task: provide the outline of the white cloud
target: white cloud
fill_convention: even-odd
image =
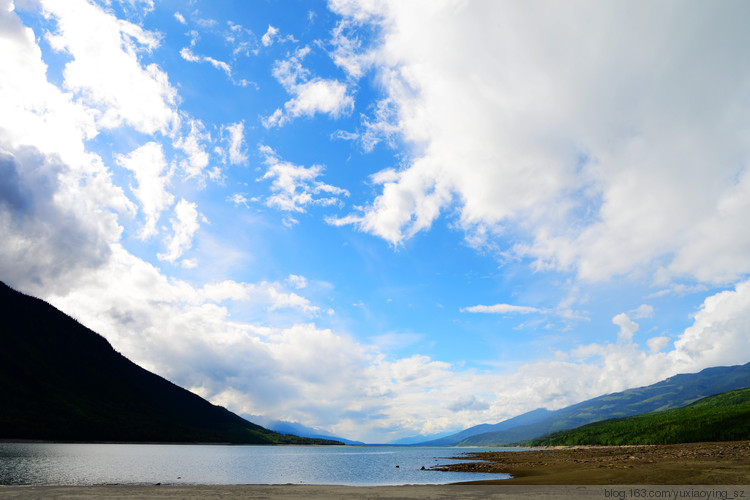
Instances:
[[[138,183],[137,187],[131,189],[140,203],[146,219],[139,236],[142,240],[157,234],[156,225],[163,210],[172,205],[174,198],[167,188],[169,181],[169,174],[164,175],[167,166],[161,144],[154,142],[150,142],[125,155],[119,156],[116,161],[121,166],[133,172]]]
[[[707,299],[693,325],[685,331],[670,352],[658,352],[666,346],[665,336],[649,341],[649,351],[643,351],[631,342],[592,344],[571,351],[567,361],[543,360],[521,366],[515,373],[470,370],[419,355],[392,359],[383,355],[378,348],[358,343],[345,334],[306,323],[295,323],[282,328],[233,320],[229,301],[241,302],[243,312],[256,305],[266,309],[288,306],[309,314],[301,297],[288,301],[276,299],[291,294],[278,283],[247,284],[228,281],[208,284],[200,288],[163,276],[157,269],[114,246],[112,256],[79,287],[64,296],[48,296],[55,305],[71,311],[88,326],[105,335],[119,351],[143,365],[237,412],[289,418],[355,438],[381,441],[417,432],[430,433],[487,422],[495,422],[543,406],[554,409],[599,395],[652,383],[679,372],[692,372],[715,364],[716,357],[731,352],[738,361],[743,355],[749,317],[740,322],[726,323],[738,310],[749,311],[750,283]],[[717,337],[706,328],[715,328],[726,332]],[[108,286],[116,275],[119,287]],[[708,339],[718,340],[708,347]]]
[[[9,147],[0,133],[0,255],[0,275],[4,281],[15,284],[34,294],[64,291],[75,286],[89,271],[106,261],[110,253],[109,244],[119,239],[121,230],[111,206],[102,203],[96,190],[100,186],[113,194],[123,195],[105,182],[96,183],[94,178],[73,169],[54,156],[44,156],[38,149],[28,146],[16,148]],[[98,217],[92,218],[88,210],[93,203],[98,209]],[[92,185],[78,185],[83,180],[92,179]]]
[[[3,235],[0,244],[0,275],[32,293],[47,289],[61,291],[74,286],[87,270],[106,260],[110,243],[119,239],[122,228],[118,223],[117,214],[131,216],[135,214],[135,206],[113,182],[100,157],[85,151],[84,142],[96,135],[97,129],[91,115],[83,104],[47,82],[45,64],[33,30],[23,26],[18,16],[8,5],[0,6],[0,67],[7,68],[0,80],[0,166],[0,231]],[[97,215],[92,217],[92,207]]]
[[[191,248],[193,237],[199,228],[199,214],[197,210],[197,204],[181,199],[176,205],[174,211],[175,216],[170,219],[173,234],[165,241],[167,249],[166,253],[161,253],[157,254],[158,260],[163,260],[173,263],[186,251]]]
[[[176,138],[173,143],[173,146],[183,151],[187,155],[186,159],[181,161],[180,165],[186,177],[202,180],[206,174],[205,171],[209,164],[210,158],[205,149],[204,143],[210,142],[211,137],[200,120],[189,118],[188,120],[189,130],[186,135],[182,135]]]
[[[175,12],[174,15],[175,19],[179,22],[184,25],[187,25],[186,20],[183,15],[179,12]]]
[[[693,367],[697,366],[702,367],[747,363],[747,333],[750,329],[750,279],[737,284],[734,289],[721,292],[706,298],[700,309],[695,315],[695,322],[674,342],[675,350],[672,356],[675,362]]]
[[[284,36],[279,35],[279,29],[269,24],[265,34],[261,37],[261,42],[264,47],[268,47],[277,42],[296,42],[297,40],[291,34]]]
[[[182,259],[180,262],[180,266],[187,269],[192,269],[197,267],[198,263],[197,259],[193,258],[194,259]]]
[[[490,405],[487,401],[480,400],[473,395],[465,397],[449,405],[448,409],[455,412],[466,411],[483,411],[489,409]]]
[[[537,2],[356,2],[341,0],[329,4],[347,23],[376,25],[376,46],[358,48],[360,56],[373,61],[373,68],[395,110],[396,119],[380,122],[398,126],[400,139],[412,147],[412,156],[395,181],[384,183],[378,196],[360,213],[342,220],[396,244],[431,226],[441,213],[454,212],[469,241],[483,243],[471,234],[483,230],[502,250],[533,261],[536,269],[572,271],[585,280],[601,280],[620,275],[655,278],[665,286],[676,277],[712,283],[731,283],[750,271],[750,233],[743,228],[750,211],[750,171],[744,168],[750,143],[740,131],[750,128],[750,106],[744,86],[750,75],[742,48],[750,43],[750,34],[739,21],[749,6],[736,2],[715,10],[700,2],[648,4],[605,4]]]
[[[48,300],[107,337],[117,349],[135,361],[238,412],[262,414],[304,422],[355,438],[379,440],[497,421],[542,406],[556,408],[608,392],[651,383],[680,372],[747,361],[747,333],[750,328],[750,280],[707,298],[683,333],[649,338],[644,351],[632,341],[639,319],[655,314],[649,305],[615,316],[620,341],[589,344],[523,366],[514,372],[471,369],[418,354],[401,359],[353,339],[346,332],[313,324],[327,309],[303,296],[305,278],[291,274],[284,282],[239,283],[228,281],[197,286],[174,278],[127,252],[120,243],[122,219],[137,213],[99,156],[87,151],[85,143],[106,126],[132,126],[136,131],[162,133],[176,120],[167,77],[156,68],[138,60],[158,38],[80,2],[50,3],[54,18],[66,20],[50,39],[81,65],[71,68],[67,93],[49,83],[36,36],[10,9],[0,8],[0,67],[8,68],[0,82],[0,278]],[[566,11],[550,13],[563,22],[539,27],[536,17],[520,12],[506,18],[466,13],[463,9],[503,9],[505,4],[458,4],[451,17],[458,22],[479,20],[459,29],[438,13],[445,4],[402,2],[393,9],[423,9],[411,29],[396,11],[388,45],[381,53],[406,47],[396,61],[399,79],[410,79],[417,94],[393,93],[396,123],[420,156],[402,170],[385,170],[371,178],[384,196],[352,219],[396,243],[430,224],[452,201],[460,205],[459,221],[471,232],[484,225],[492,238],[495,221],[510,222],[528,232],[531,244],[517,250],[536,257],[543,243],[560,242],[538,266],[569,264],[590,277],[611,275],[606,263],[583,258],[612,248],[600,242],[605,235],[624,245],[609,256],[635,251],[626,261],[649,261],[648,237],[660,255],[685,242],[684,253],[664,261],[663,280],[675,274],[730,276],[742,271],[747,173],[740,170],[691,190],[671,171],[643,183],[648,169],[657,175],[671,157],[658,147],[654,162],[637,163],[647,157],[639,141],[676,144],[661,92],[644,103],[641,91],[650,89],[628,78],[588,108],[569,95],[576,87],[559,75],[567,71],[595,97],[609,72],[592,70],[590,58],[610,50],[588,41],[616,43],[633,23],[626,11],[612,27],[612,37],[582,33],[582,64],[568,59],[569,42],[537,67],[527,55],[554,49],[558,45],[520,44],[518,58],[510,58],[507,78],[518,74],[518,84],[495,77],[494,53],[481,45],[500,36],[518,37],[517,26],[553,35],[569,29]],[[696,161],[726,173],[726,158],[737,156],[737,130],[744,130],[741,104],[718,121],[721,97],[709,92],[693,106],[672,106],[678,119],[693,112],[706,117],[706,142],[691,143],[699,134],[687,119],[673,133],[686,132],[686,177],[696,176]],[[274,203],[296,214],[314,205],[338,204],[346,191],[319,181],[323,168],[299,166],[280,160],[270,148],[263,147]],[[157,220],[168,195],[157,146],[146,144],[118,158],[129,166],[141,153],[148,161],[132,163],[144,212]],[[182,198],[175,208],[163,259],[191,269],[198,259],[182,257],[192,246],[201,220],[197,205]],[[699,207],[714,207],[693,226],[684,222],[671,243],[659,233],[666,219],[680,220],[680,213],[639,218],[625,212],[618,223],[616,208],[636,210],[643,191],[648,215],[662,194],[668,208],[691,194]],[[185,117],[186,133],[172,142],[187,158],[179,165],[187,176],[207,176],[209,135],[201,123]],[[590,203],[575,206],[555,221],[577,220],[584,239],[554,232],[542,223],[550,193],[563,201],[582,195]],[[734,23],[718,39],[695,45],[698,69],[709,82],[721,73],[709,56],[717,44],[737,42]],[[553,165],[574,131],[593,159],[573,171]],[[79,21],[70,17],[69,5],[80,7],[85,28],[110,26],[101,47],[78,46]],[[100,70],[122,61],[111,87],[104,80],[75,85],[75,80],[102,60]],[[546,97],[542,68],[560,79],[559,110]],[[725,156],[693,153],[723,136],[727,139]],[[374,338],[395,348],[420,338],[418,334]],[[645,29],[645,45],[653,45],[656,58],[666,53],[654,29]],[[656,121],[636,119],[652,106],[663,122],[664,137],[656,133]],[[458,81],[441,73],[472,53]],[[697,83],[688,77],[684,86],[672,85],[678,105]],[[127,106],[143,85],[149,105],[143,110]],[[454,54],[453,44],[430,46],[441,29],[446,38],[466,45]],[[291,86],[311,81],[301,67],[287,74]],[[731,66],[725,99],[733,95],[735,76],[746,66]],[[611,114],[608,99],[623,92],[621,114]],[[666,58],[660,76],[670,83],[675,60]],[[632,133],[627,141],[610,138],[615,124]],[[414,60],[426,49],[424,64],[434,80],[421,74]],[[619,77],[617,66],[639,63],[617,57],[607,69]],[[720,9],[694,25],[711,28]],[[509,313],[526,311],[525,306],[498,305]],[[667,23],[663,36],[674,41],[675,27]],[[602,125],[598,109],[618,122]],[[569,120],[571,107],[589,115]],[[687,202],[685,220],[699,213]],[[365,3],[351,4],[354,19]],[[671,294],[687,291],[665,282]],[[154,171],[140,171],[147,162],[157,166]],[[692,9],[681,9],[681,14],[692,20]],[[730,49],[724,62],[737,62]],[[493,98],[473,104],[476,95]],[[701,261],[716,249],[715,260]],[[597,9],[585,15],[597,21]],[[647,58],[647,69],[660,69]],[[393,436],[382,429],[400,428]],[[541,215],[528,208],[540,204]],[[528,187],[539,182],[539,194]]]
[[[198,25],[205,29],[212,29],[216,28],[219,24],[217,20],[210,18],[197,18],[195,21]]]
[[[670,338],[665,336],[656,336],[658,337],[653,337],[647,340],[647,344],[652,354],[658,352],[668,345],[670,341]]]
[[[278,29],[268,24],[268,28],[266,32],[262,37],[262,44],[267,47],[273,43],[273,39],[278,33]]]
[[[255,34],[250,30],[238,24],[228,21],[229,31],[224,34],[225,41],[230,44],[233,48],[232,52],[233,56],[243,55],[249,57],[251,54],[256,55],[260,52],[260,45]],[[251,82],[247,82],[249,85]]]
[[[363,116],[362,121],[365,131],[361,137],[362,146],[366,152],[372,151],[377,144],[384,141],[391,147],[395,147],[396,143],[396,138],[400,136],[400,129],[398,125],[398,115],[397,108],[394,101],[388,97],[377,102],[372,119]]]
[[[634,310],[630,312],[633,318],[637,319],[648,318],[652,318],[654,315],[654,309],[651,305],[643,304]]]
[[[618,341],[623,342],[631,342],[634,334],[638,331],[639,325],[631,320],[626,313],[621,313],[612,318],[612,323],[620,327],[618,334]]]
[[[240,193],[235,193],[235,194],[227,198],[227,201],[229,201],[235,204],[236,206],[243,205],[247,208],[249,208],[249,206],[248,202],[251,201],[242,194]]]
[[[315,317],[320,310],[319,306],[313,306],[309,300],[295,293],[286,291],[280,283],[262,281],[257,284],[245,284],[232,281],[225,281],[218,283],[212,283],[204,286],[201,291],[201,296],[206,299],[218,302],[229,300],[248,301],[263,305],[267,311],[275,311],[281,309],[295,309]],[[292,279],[286,280],[298,289],[305,286],[295,286],[300,284],[300,280],[304,281],[304,277],[296,276],[296,284]]]
[[[354,106],[354,98],[347,93],[347,85],[336,80],[310,76],[310,72],[302,66],[302,60],[311,50],[307,46],[298,50],[286,60],[276,61],[273,70],[273,75],[293,98],[284,104],[284,109],[279,108],[270,116],[263,119],[264,126],[268,128],[278,126],[282,126],[291,120],[303,115],[310,117],[317,113],[323,113],[335,118],[350,112]]]
[[[229,160],[232,165],[239,165],[247,162],[248,158],[245,150],[244,131],[244,122],[238,122],[224,127],[229,133]]]
[[[266,199],[266,205],[283,211],[303,213],[307,211],[307,206],[328,206],[341,204],[341,197],[350,195],[347,190],[324,183],[316,179],[322,175],[324,168],[318,164],[308,167],[300,166],[281,160],[269,146],[260,146],[260,151],[265,157],[264,163],[269,167],[261,180],[272,179],[271,190],[274,194]]]
[[[351,110],[353,106],[353,99],[347,93],[346,85],[335,80],[313,79],[295,87],[293,91],[295,97],[285,104],[285,112],[292,117],[297,117],[302,115],[311,116],[318,112],[327,114],[336,117]]]
[[[287,277],[287,282],[295,288],[298,289],[303,289],[307,287],[307,279],[303,276],[291,274]]]
[[[512,305],[508,304],[496,304],[494,305],[479,305],[463,308],[461,308],[461,312],[480,313],[490,313],[499,314],[516,313],[520,314],[541,313],[545,311],[533,307]]]
[[[143,67],[140,63],[138,53],[151,50],[160,44],[158,35],[126,21],[120,20],[96,6],[82,0],[74,0],[63,2],[42,0],[43,10],[57,21],[57,32],[47,34],[47,39],[54,50],[67,52],[73,58],[64,67],[64,85],[89,107],[99,127],[112,128],[127,124],[144,133],[166,132],[175,127],[179,120],[174,108],[177,102],[177,93],[170,85],[166,74],[154,63]]]
[[[670,283],[668,287],[647,296],[646,298],[651,298],[662,297],[668,295],[682,295],[706,291],[708,288],[705,284],[689,285],[681,283]]]
[[[134,11],[141,14],[148,14],[154,10],[154,4],[153,0],[117,0],[118,2],[123,8],[125,12]],[[105,2],[108,5],[112,2],[109,0]]]
[[[341,20],[332,31],[331,42],[334,48],[332,55],[333,60],[335,64],[345,70],[350,77],[356,79],[361,78],[364,74],[375,62],[375,53],[371,51],[363,50],[363,45],[358,35],[362,26],[357,23],[346,20]]]
[[[226,74],[228,78],[232,79],[232,70],[228,63],[216,59],[209,56],[199,56],[194,54],[189,48],[185,47],[180,50],[181,57],[187,61],[192,62],[206,62],[212,65],[213,67],[222,71]]]

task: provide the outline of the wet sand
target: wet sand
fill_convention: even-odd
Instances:
[[[673,445],[606,447],[571,447],[532,451],[472,453],[452,458],[478,460],[482,462],[470,462],[434,468],[440,470],[476,472],[507,473],[513,475],[512,479],[491,482],[496,484],[577,485],[614,485],[621,484],[660,485],[716,485],[739,484],[750,485],[750,441],[716,443],[692,443]]]

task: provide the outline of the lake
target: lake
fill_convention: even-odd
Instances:
[[[8,443],[0,443],[0,485],[87,485],[110,484],[312,484],[368,486],[373,485],[436,484],[487,479],[506,479],[509,475],[430,471],[420,469],[459,461],[446,459],[464,452],[495,451],[499,449],[366,446],[248,446],[202,445]]]

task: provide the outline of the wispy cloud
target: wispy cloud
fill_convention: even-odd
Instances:
[[[505,314],[520,314],[543,313],[546,311],[537,308],[525,306],[520,306],[508,304],[496,304],[494,305],[479,305],[461,308],[461,312],[478,313]]]
[[[187,251],[191,248],[193,238],[199,227],[199,214],[197,210],[197,205],[182,199],[176,205],[174,211],[174,217],[170,218],[173,234],[164,241],[168,252],[156,254],[159,259],[173,263]]]
[[[213,67],[222,71],[230,78],[232,77],[232,70],[228,63],[218,60],[208,56],[201,56],[194,54],[189,48],[185,47],[180,50],[181,57],[187,61],[192,62],[206,62],[213,66]]]
[[[310,206],[340,206],[342,197],[350,196],[346,189],[327,184],[317,179],[323,174],[324,168],[320,165],[315,165],[308,167],[297,165],[281,160],[269,146],[261,145],[259,149],[265,158],[264,162],[267,166],[267,171],[260,180],[271,180],[271,190],[273,194],[266,199],[266,205],[287,212],[305,213]]]
[[[158,234],[156,226],[162,212],[174,203],[174,197],[167,189],[170,176],[161,143],[150,142],[125,155],[119,156],[116,160],[119,165],[133,172],[138,183],[136,187],[130,187],[140,203],[146,219],[139,236],[142,240]]]

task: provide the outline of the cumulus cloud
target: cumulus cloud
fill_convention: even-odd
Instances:
[[[281,283],[250,284],[227,281],[196,287],[164,276],[157,269],[114,246],[112,258],[77,289],[63,297],[51,296],[52,303],[64,309],[76,310],[78,319],[106,336],[123,354],[232,410],[247,414],[272,415],[313,425],[354,438],[378,440],[401,437],[407,433],[432,433],[485,422],[496,422],[542,406],[554,409],[602,394],[653,383],[675,373],[696,371],[714,364],[716,357],[730,353],[741,360],[749,318],[730,323],[738,308],[747,312],[750,290],[748,283],[707,299],[691,327],[682,334],[671,351],[643,350],[630,341],[587,345],[570,351],[568,361],[544,360],[523,365],[513,373],[467,369],[420,355],[389,359],[375,347],[358,343],[346,334],[299,321],[288,326],[265,326],[233,319],[231,302],[242,304],[242,312],[253,305],[268,309],[275,300],[271,290],[290,295]],[[705,349],[715,336],[713,321],[724,332],[719,342]],[[104,285],[117,275],[119,287]],[[649,344],[664,344],[661,339]]]
[[[4,235],[0,239],[0,276],[9,282],[36,293],[65,290],[75,285],[85,273],[105,262],[109,255],[109,243],[119,239],[120,231],[114,213],[102,209],[99,220],[91,220],[86,210],[87,199],[90,189],[75,190],[78,176],[66,165],[54,158],[47,157],[32,147],[10,148],[0,143],[0,232]]]
[[[329,5],[349,23],[377,26],[381,42],[358,50],[369,57],[397,116],[387,122],[398,126],[400,138],[413,146],[411,159],[362,212],[341,220],[396,244],[431,226],[442,212],[457,213],[456,225],[466,232],[468,241],[483,243],[488,238],[472,239],[474,233],[483,232],[505,251],[533,261],[535,269],[572,271],[587,281],[641,273],[664,283],[681,276],[711,283],[729,283],[750,271],[750,234],[742,228],[750,210],[750,174],[743,166],[747,155],[748,103],[743,82],[750,76],[743,49],[750,36],[738,20],[749,6],[730,2],[717,10],[695,1],[689,8],[677,3],[615,5],[473,2],[357,2],[338,0]]]
[[[336,80],[310,76],[310,71],[302,66],[302,61],[311,51],[307,46],[298,50],[286,60],[277,61],[274,65],[273,75],[293,98],[284,104],[284,109],[278,108],[271,116],[263,118],[263,123],[266,128],[284,125],[293,119],[303,115],[310,117],[317,113],[325,113],[335,118],[352,111],[354,104],[354,99],[348,92],[347,85]]]
[[[175,112],[176,94],[161,69],[144,62],[160,38],[82,1],[44,3],[58,28],[48,40],[71,56],[63,75],[66,92],[49,83],[36,36],[5,3],[0,6],[0,67],[7,68],[0,84],[0,278],[44,298],[107,337],[117,349],[140,364],[237,412],[301,421],[353,438],[380,440],[498,421],[541,406],[557,408],[588,398],[715,365],[746,362],[747,332],[750,328],[750,282],[746,279],[705,299],[687,330],[648,338],[643,349],[633,341],[640,318],[652,317],[654,308],[646,304],[613,317],[612,335],[619,338],[572,348],[556,360],[540,359],[511,373],[465,367],[418,354],[397,358],[380,348],[419,341],[419,335],[379,336],[372,345],[353,339],[344,329],[316,325],[325,308],[302,294],[312,293],[304,276],[290,275],[280,282],[241,283],[225,280],[198,285],[179,280],[125,250],[121,242],[122,223],[137,213],[101,158],[85,146],[103,128],[124,126],[132,136],[167,133],[186,179],[208,176],[210,135],[201,122]],[[593,280],[661,258],[660,288],[674,294],[687,290],[666,281],[678,274],[708,281],[730,279],[745,270],[748,173],[727,166],[742,153],[738,131],[745,130],[744,101],[733,101],[746,68],[732,49],[745,46],[740,14],[714,40],[698,36],[721,21],[724,7],[680,9],[680,16],[637,17],[639,4],[612,14],[618,23],[603,24],[599,8],[547,5],[542,10],[526,4],[406,2],[376,4],[331,2],[353,22],[382,22],[385,43],[371,55],[388,98],[388,132],[377,137],[384,142],[396,135],[414,147],[414,158],[401,169],[386,169],[370,178],[380,196],[347,220],[396,244],[430,225],[454,203],[459,227],[499,239],[498,223],[529,239],[510,249],[537,261],[537,268],[570,268]],[[349,192],[321,181],[322,167],[293,165],[265,146],[261,149],[272,194],[264,202],[287,213],[301,213],[315,206],[337,205]],[[150,139],[113,160],[135,174],[133,191],[146,220],[142,231],[150,231],[170,204],[164,151]],[[197,204],[181,198],[174,208],[162,260],[190,268],[199,264],[189,253],[202,220]],[[302,55],[276,76],[293,90],[315,79],[301,66]],[[485,312],[534,314],[537,308],[496,303]],[[696,33],[689,58],[673,40],[691,42],[686,25]],[[677,63],[689,68],[685,82],[674,83]],[[710,165],[720,174],[704,180],[697,165]],[[229,198],[238,205],[252,202],[240,193]],[[630,53],[632,27],[641,36]],[[145,99],[143,107],[131,107],[133,96]],[[80,42],[86,33],[101,46]],[[548,13],[559,23],[539,24]],[[693,115],[705,118],[705,126],[697,125]],[[90,76],[112,68],[116,73]],[[676,220],[675,231],[663,229]]]
[[[70,90],[89,107],[98,125],[104,128],[112,128],[127,124],[142,132],[149,134],[159,131],[170,131],[180,119],[174,110],[178,94],[169,83],[167,75],[155,64],[141,66],[138,55],[144,51],[148,52],[160,44],[159,36],[134,24],[118,19],[98,6],[82,0],[60,2],[43,0],[41,4],[46,14],[53,16],[57,23],[57,30],[46,37],[53,49],[69,54],[72,60],[66,64],[63,73],[65,87]],[[94,38],[98,43],[89,43]]]
[[[710,366],[722,364],[738,364],[747,362],[746,333],[750,327],[750,279],[739,283],[732,289],[718,293],[705,299],[700,309],[695,315],[694,323],[674,342],[675,350],[672,355],[677,363],[696,366]]]
[[[24,27],[15,11],[6,4],[0,8],[0,66],[8,68],[0,82],[0,158],[2,172],[0,179],[0,223],[3,236],[0,246],[3,278],[32,293],[53,289],[57,291],[69,289],[90,269],[106,261],[111,241],[118,241],[122,229],[118,223],[117,214],[128,216],[135,215],[135,206],[113,182],[100,157],[85,150],[84,142],[97,134],[96,124],[85,106],[47,81],[45,65],[33,31]],[[92,206],[96,211],[96,217],[91,216]]]
[[[631,320],[626,313],[621,313],[612,318],[612,323],[620,327],[618,334],[618,341],[623,342],[628,342],[632,341],[633,335],[639,330],[639,325]]]

